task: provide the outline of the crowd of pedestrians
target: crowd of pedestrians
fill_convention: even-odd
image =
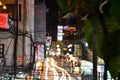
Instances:
[[[63,68],[69,72],[69,73],[73,73],[74,71],[75,66],[76,67],[80,67],[80,61],[71,59],[72,58],[68,55],[66,56],[55,56],[54,58],[56,61],[58,66],[62,67]]]

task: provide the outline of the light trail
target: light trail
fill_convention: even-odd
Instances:
[[[62,72],[62,77],[61,75],[60,80],[66,80],[66,76],[64,72]]]
[[[55,68],[53,67],[54,76],[54,80],[59,80],[59,76]]]
[[[49,74],[48,76],[48,71],[52,71],[53,76],[53,80],[71,80],[71,77],[69,73],[64,69],[58,66],[56,61],[52,58],[46,58],[45,64],[44,68],[45,66],[45,80],[48,80]],[[60,71],[61,73],[61,76],[59,75],[60,73],[57,72]]]
[[[60,70],[61,70],[62,74],[62,77],[66,78],[67,75],[69,79],[67,80],[71,80],[71,77],[69,73],[64,69],[56,65],[55,66],[56,68]],[[65,75],[66,73],[66,77]]]
[[[45,65],[46,63],[46,69],[45,72],[46,70],[45,75],[45,79],[48,80],[48,63],[46,61]]]
[[[53,71],[54,80],[59,80],[59,76],[56,69],[55,70],[55,66],[56,62],[51,58],[47,58],[47,62],[45,63],[47,63],[47,67],[51,70]]]

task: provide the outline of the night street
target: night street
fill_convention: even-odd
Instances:
[[[0,0],[0,80],[120,80],[120,0]]]

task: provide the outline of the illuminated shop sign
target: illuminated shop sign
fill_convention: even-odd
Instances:
[[[4,13],[0,13],[0,28],[4,29],[8,29],[8,14]]]
[[[44,61],[45,57],[45,48],[44,43],[40,43],[36,44],[35,57],[35,62]]]
[[[62,41],[63,39],[63,26],[59,25],[57,27],[57,39],[58,41]]]

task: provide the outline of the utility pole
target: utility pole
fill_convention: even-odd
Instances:
[[[97,25],[95,24],[93,28],[93,80],[97,80]]]
[[[14,51],[13,55],[14,59],[14,77],[16,77],[17,69],[17,49],[18,37],[18,28],[19,16],[19,0],[17,0],[16,3],[16,25],[15,34],[15,38],[14,42],[15,40],[14,45]]]

